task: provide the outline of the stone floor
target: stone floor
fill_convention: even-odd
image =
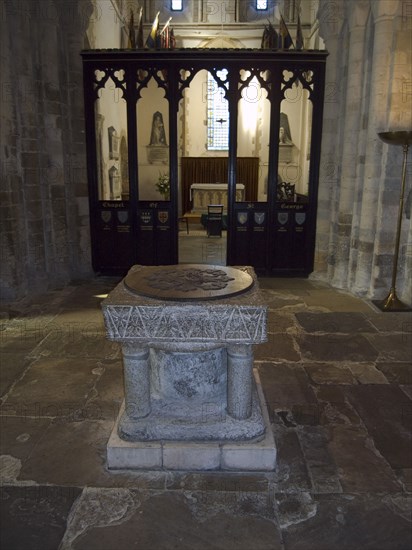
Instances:
[[[184,231],[180,231],[178,244],[179,250],[179,259],[180,263],[194,263],[220,265],[226,265],[226,231],[222,231],[222,237],[208,237],[205,229],[199,224],[189,224],[189,235]]]
[[[256,349],[255,354],[278,447],[278,467],[274,473],[261,474],[166,472],[108,472],[105,463],[105,447],[122,399],[122,368],[118,346],[105,340],[99,302],[114,285],[116,279],[102,278],[47,293],[30,303],[20,303],[1,317],[1,550],[133,550],[231,550],[344,550],[407,550],[412,546],[411,527],[412,470],[410,433],[412,386],[412,317],[408,314],[379,313],[366,302],[313,281],[260,279],[269,307],[269,341]]]

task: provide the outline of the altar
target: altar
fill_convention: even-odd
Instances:
[[[192,201],[192,212],[206,212],[208,204],[221,204],[224,206],[224,210],[227,210],[228,187],[228,183],[193,183],[190,187],[190,199]],[[236,201],[240,202],[244,200],[245,190],[245,185],[239,182],[236,186]]]

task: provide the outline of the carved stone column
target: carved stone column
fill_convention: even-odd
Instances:
[[[326,64],[325,93],[321,155],[320,163],[316,245],[315,266],[316,273],[328,279],[333,275],[333,268],[329,263],[329,258],[334,252],[334,235],[331,231],[331,227],[336,221],[333,205],[335,201],[340,163],[341,143],[341,133],[337,130],[340,125],[340,115],[342,107],[342,95],[341,85],[344,66],[342,62],[342,39],[341,32],[344,20],[343,14],[336,3],[331,4],[329,0],[320,0],[318,13],[319,25],[319,33],[329,53],[329,57]]]
[[[139,345],[123,344],[122,348],[124,371],[125,397],[125,409],[127,416],[131,419],[137,419],[146,417],[151,412],[150,397],[150,376],[149,347],[145,345]]]
[[[365,125],[367,125],[365,162],[362,193],[362,204],[360,210],[359,235],[356,275],[352,289],[357,292],[364,293],[373,288],[373,270],[376,241],[379,235],[380,225],[378,221],[379,200],[380,190],[385,175],[382,166],[382,144],[377,135],[378,131],[386,130],[389,117],[388,108],[390,102],[392,66],[394,55],[393,44],[396,16],[399,10],[399,0],[376,0],[370,3],[374,20],[374,31],[373,50],[369,94],[368,111],[364,114]]]
[[[334,261],[333,285],[340,288],[347,288],[350,267],[351,243],[353,232],[353,221],[356,214],[357,189],[357,176],[360,170],[359,164],[362,151],[361,132],[364,115],[363,109],[365,105],[362,97],[367,86],[368,74],[365,57],[367,53],[367,37],[366,26],[370,10],[369,0],[347,3],[347,12],[346,16],[349,24],[348,43],[347,64],[347,78],[342,81],[347,83],[346,89],[342,90],[344,115],[341,119],[343,130],[343,145],[341,163],[337,223],[336,229],[337,233]]]
[[[228,371],[227,400],[227,409],[230,416],[237,419],[245,419],[249,417],[251,413],[252,401],[252,382],[253,352],[251,346],[247,345],[232,345],[227,347],[228,361],[227,365]]]

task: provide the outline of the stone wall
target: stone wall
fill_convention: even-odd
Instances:
[[[80,53],[91,11],[89,0],[18,0],[2,2],[1,24],[2,78],[1,151],[2,164],[1,215],[1,296],[4,301],[16,300],[31,292],[38,292],[91,273],[84,123],[83,115],[82,68]]]
[[[320,33],[330,54],[328,59],[317,234],[316,276],[329,281],[335,287],[344,288],[368,297],[383,298],[390,286],[400,189],[402,158],[402,147],[384,145],[377,135],[379,131],[412,129],[412,53],[411,42],[412,20],[411,3],[406,0],[353,0],[334,2],[322,0],[319,8]],[[410,150],[408,167],[409,183],[403,217],[397,289],[404,301],[411,303],[412,242],[410,174],[411,154]]]

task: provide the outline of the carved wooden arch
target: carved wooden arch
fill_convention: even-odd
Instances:
[[[105,67],[96,68],[93,73],[93,83],[94,99],[99,99],[99,90],[104,89],[109,79],[111,79],[114,83],[116,88],[120,89],[122,92],[122,98],[127,100],[128,96],[128,92],[126,84],[126,69],[122,68],[105,66]],[[99,73],[102,73],[102,77],[101,75],[99,79]]]
[[[194,67],[192,66],[181,67],[177,74],[178,88],[178,102],[183,98],[183,93],[185,89],[189,88],[194,78],[200,71],[205,70],[211,73],[219,88],[223,90],[225,99],[228,99],[229,87],[229,79],[230,69],[205,66]],[[272,73],[270,69],[266,67],[262,67],[252,68],[248,67],[243,69],[238,69],[233,68],[232,71],[238,71],[238,88],[237,93],[240,100],[243,89],[248,87],[252,79],[256,77],[261,87],[265,89],[270,99],[274,88],[273,83]],[[244,80],[240,79],[240,70],[242,70],[252,73]],[[228,75],[223,79],[217,74],[224,69],[228,70]]]
[[[140,99],[142,90],[147,87],[149,81],[153,78],[156,82],[159,88],[163,89],[165,93],[165,98],[169,100],[170,96],[169,83],[169,77],[167,69],[164,67],[149,67],[151,68],[138,69],[136,77],[136,100]]]
[[[201,71],[205,70],[211,73],[217,84],[224,92],[224,97],[227,99],[226,95],[228,91],[228,78],[222,80],[216,73],[222,70],[227,68],[225,67],[219,68],[203,65],[195,67],[191,66],[182,66],[177,73],[178,77],[177,76],[178,85],[177,98],[178,102],[184,97],[183,93],[185,89],[189,88],[195,76]]]
[[[183,97],[183,93],[185,89],[189,88],[191,83],[196,75],[203,68],[195,68],[192,66],[188,66],[184,67],[181,67],[177,73],[177,81],[178,85],[177,98],[177,104]]]
[[[308,92],[308,99],[312,99],[311,95],[314,92],[315,74],[313,70],[304,69],[300,68],[296,69],[293,69],[285,67],[282,72],[280,82],[281,82],[283,99],[284,98],[286,91],[292,89],[294,84],[298,85],[300,83],[303,89],[306,89]]]
[[[272,74],[271,70],[265,67],[265,68],[254,67],[254,68],[249,67],[240,69],[239,70],[238,91],[237,91],[239,101],[242,97],[242,94],[245,89],[248,88],[253,78],[256,78],[260,86],[267,91],[268,99],[271,100],[274,87],[273,84]],[[250,73],[243,81],[241,78],[241,71],[244,71]]]

